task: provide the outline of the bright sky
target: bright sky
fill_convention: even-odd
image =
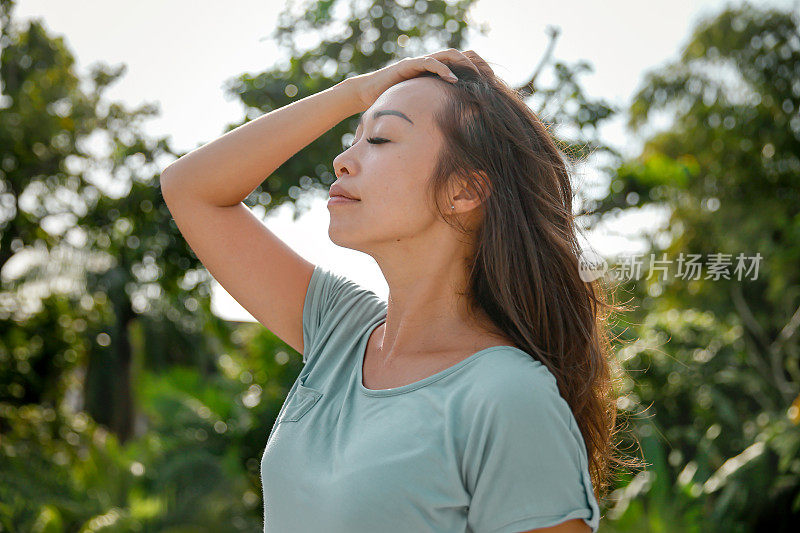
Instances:
[[[124,102],[131,108],[147,102],[160,104],[161,116],[148,122],[145,129],[151,136],[169,136],[176,151],[189,151],[223,134],[225,124],[239,121],[243,115],[242,105],[223,96],[225,82],[244,72],[262,72],[283,58],[270,36],[285,2],[274,0],[222,2],[207,0],[141,0],[137,2],[20,0],[15,9],[16,20],[41,17],[51,32],[62,36],[75,55],[78,72],[85,75],[89,65],[100,60],[112,65],[127,64],[127,73],[106,94],[109,99]],[[730,3],[718,0],[675,0],[658,2],[635,0],[577,1],[479,0],[471,13],[473,21],[488,23],[490,30],[485,37],[472,30],[464,49],[473,49],[490,62],[496,73],[512,84],[522,83],[532,73],[548,43],[547,26],[559,26],[562,31],[555,50],[555,58],[571,63],[583,59],[594,66],[594,73],[581,78],[586,92],[624,108],[647,70],[674,59],[695,24],[703,16],[717,12]],[[389,290],[375,261],[366,254],[334,245],[327,236],[329,215],[325,195],[305,199],[313,208],[294,223],[289,209],[274,211],[264,218],[266,225],[305,258],[345,274],[385,299]],[[636,252],[641,249],[633,231],[651,227],[663,218],[651,213],[640,213],[589,234],[589,246],[602,254]],[[229,320],[255,320],[216,283],[213,299],[215,312]],[[606,141],[627,153],[634,153],[640,144],[623,128],[621,119],[600,131]],[[798,9],[798,0],[771,0],[765,4]]]

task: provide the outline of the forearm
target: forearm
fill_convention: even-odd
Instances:
[[[234,205],[242,201],[284,162],[344,119],[363,110],[351,79],[347,79],[334,86],[263,115],[186,154],[168,166],[161,174],[162,191],[169,189],[180,194],[191,194],[215,205],[224,206]]]

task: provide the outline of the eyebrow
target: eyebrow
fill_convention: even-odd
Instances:
[[[413,125],[414,124],[412,120],[400,111],[392,110],[379,110],[373,113],[372,118],[374,120],[381,116],[388,115],[394,115],[402,118],[406,120]],[[363,126],[363,115],[359,117],[359,121],[358,126]]]

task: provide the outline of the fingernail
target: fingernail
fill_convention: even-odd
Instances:
[[[455,75],[451,74],[448,74],[448,78],[454,81],[457,81],[458,79]]]

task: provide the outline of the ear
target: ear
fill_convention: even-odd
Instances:
[[[448,199],[447,210],[454,212],[462,212],[469,211],[480,206],[490,194],[490,186],[488,175],[483,171],[474,171],[469,178],[457,178],[454,183],[450,188],[448,194]],[[451,208],[455,204],[455,209]]]

